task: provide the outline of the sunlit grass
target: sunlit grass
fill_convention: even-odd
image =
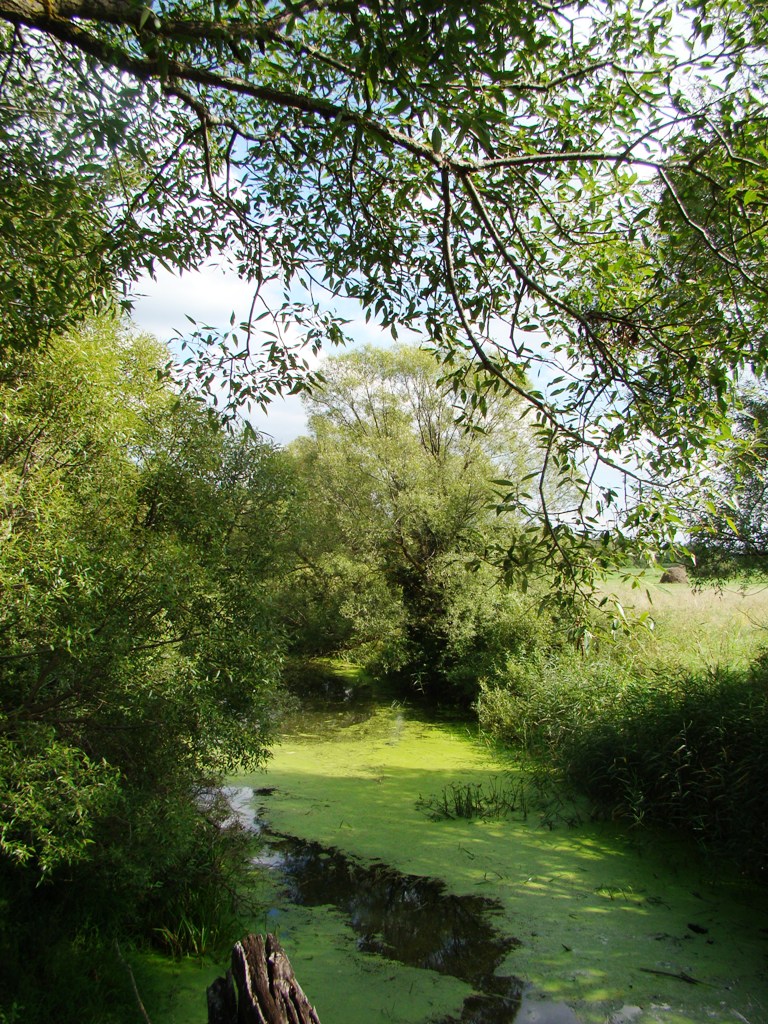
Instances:
[[[623,629],[616,639],[629,661],[640,659],[651,668],[666,666],[668,670],[715,671],[723,669],[740,670],[746,668],[768,645],[768,583],[742,587],[736,582],[719,588],[659,583],[660,571],[640,576],[638,586],[619,580],[607,581],[602,590],[610,610],[618,602],[631,625],[640,620],[641,625],[630,638]]]

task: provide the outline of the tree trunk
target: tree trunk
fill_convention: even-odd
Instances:
[[[320,1024],[318,1016],[306,997],[297,981],[287,956],[274,936],[269,933],[266,937],[250,934],[232,948],[232,968],[226,976],[216,979],[207,991],[208,1003],[208,1024]]]

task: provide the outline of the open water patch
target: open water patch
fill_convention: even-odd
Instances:
[[[478,987],[490,976],[509,951],[519,944],[518,940],[499,934],[488,921],[488,916],[501,909],[497,902],[473,895],[461,896],[448,893],[440,880],[401,873],[383,863],[362,864],[339,851],[293,837],[269,834],[266,846],[280,853],[279,869],[285,878],[287,894],[293,902],[306,906],[333,905],[342,911],[358,936],[360,950],[377,953],[406,964],[451,975]]]

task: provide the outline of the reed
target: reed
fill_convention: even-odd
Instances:
[[[494,820],[512,818],[527,820],[534,811],[541,825],[552,829],[559,822],[571,826],[582,820],[572,793],[541,766],[532,762],[517,773],[503,776],[494,776],[480,782],[457,782],[448,784],[441,791],[426,798],[420,796],[416,805],[434,820],[449,819],[481,819]]]
[[[758,587],[751,593],[698,593],[687,588],[655,588],[652,607],[656,618],[654,631],[618,631],[614,641],[599,640],[585,652],[541,652],[524,664],[510,663],[506,685],[485,686],[478,702],[479,719],[485,732],[524,749],[557,771],[591,798],[600,813],[638,823],[655,822],[690,833],[709,849],[724,853],[753,875],[764,877],[768,871],[768,687],[768,655],[762,653],[765,642],[763,622],[768,620],[768,592]]]

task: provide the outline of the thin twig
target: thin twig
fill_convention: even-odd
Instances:
[[[640,971],[654,975],[673,978],[694,985],[707,985],[710,987],[717,987],[695,978],[684,972],[675,972],[646,968],[640,967]]]
[[[133,972],[130,965],[123,956],[117,938],[115,938],[114,943],[117,956],[121,963],[125,968],[129,976],[138,1007],[146,1024],[153,1024],[141,999]]]

